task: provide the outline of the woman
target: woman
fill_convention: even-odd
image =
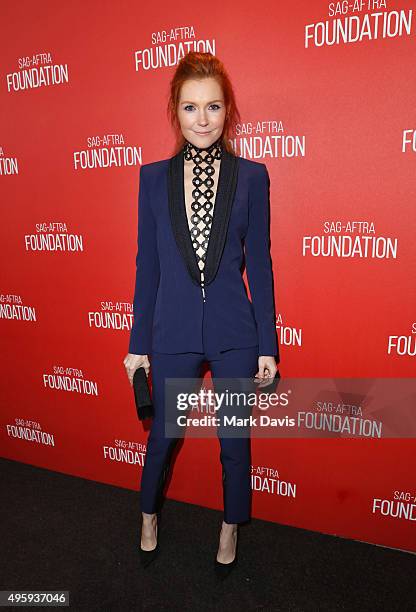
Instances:
[[[265,383],[276,374],[279,355],[276,331],[272,267],[269,249],[269,230],[268,173],[265,165],[235,155],[229,143],[239,116],[231,83],[222,63],[210,53],[190,52],[180,61],[170,84],[169,113],[177,138],[175,154],[170,158],[143,165],[140,171],[138,246],[133,325],[130,337],[129,351],[124,361],[130,384],[137,368],[143,367],[148,375],[152,366],[152,392],[155,414],[148,440],[140,492],[142,516],[141,553],[145,565],[153,559],[157,551],[157,526],[163,488],[170,465],[170,459],[176,440],[164,436],[165,395],[164,378],[198,378],[202,364],[208,361],[213,377],[256,377]],[[250,519],[251,490],[249,438],[220,438],[223,475],[224,514],[215,566],[223,578],[236,563],[237,525]],[[248,298],[241,271],[244,255],[252,302]]]

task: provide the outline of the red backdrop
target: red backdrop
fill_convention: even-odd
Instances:
[[[414,18],[411,1],[354,7],[315,1],[220,3],[198,10],[183,1],[155,3],[126,1],[17,3],[9,0],[2,3],[0,186],[3,212],[0,226],[3,264],[1,296],[2,370],[1,444],[3,457],[136,490],[145,454],[146,433],[136,417],[132,394],[123,366],[131,323],[136,246],[139,165],[171,156],[173,139],[166,117],[168,83],[178,61],[188,49],[211,51],[223,60],[233,81],[243,121],[236,136],[245,156],[266,163],[271,179],[272,256],[274,267],[282,376],[337,377],[413,377],[415,359],[415,143]],[[416,552],[415,440],[253,440],[253,516]],[[186,440],[177,460],[167,496],[213,508],[223,507],[218,440]],[[324,254],[327,243],[345,236],[363,251]],[[395,336],[403,337],[397,350]]]

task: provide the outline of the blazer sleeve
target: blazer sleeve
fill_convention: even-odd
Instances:
[[[249,188],[249,218],[248,229],[245,239],[245,258],[247,275],[258,333],[259,345],[259,355],[270,356],[276,356],[279,362],[279,348],[276,330],[276,322],[274,296],[272,262],[270,253],[269,208],[269,187],[270,181],[266,165],[259,164],[258,172],[256,171],[251,178]]]
[[[142,355],[149,354],[152,348],[152,338],[153,316],[160,276],[160,270],[157,243],[156,221],[152,212],[150,196],[146,182],[146,176],[145,167],[141,165],[140,173],[138,216],[137,252],[136,261],[136,274],[133,304],[133,323],[130,334],[129,353]]]

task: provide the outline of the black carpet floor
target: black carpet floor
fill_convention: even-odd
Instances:
[[[416,611],[416,555],[253,519],[239,528],[238,565],[224,583],[218,584],[213,572],[222,517],[221,512],[166,499],[162,512],[160,536],[161,554],[145,571],[141,568],[137,550],[139,543],[139,496],[137,492],[82,479],[0,458],[1,478],[1,590],[22,589],[66,590],[70,592],[70,609],[78,611],[237,611],[298,611],[351,610]]]

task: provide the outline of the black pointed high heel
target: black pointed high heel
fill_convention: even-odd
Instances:
[[[238,526],[237,528],[237,535],[235,555],[234,560],[229,563],[222,563],[215,559],[215,571],[216,575],[219,580],[223,580],[228,577],[231,572],[237,564],[237,550],[239,538],[238,535]]]
[[[155,560],[158,555],[160,551],[159,538],[159,528],[160,518],[158,513],[157,515],[156,534],[157,542],[156,547],[149,551],[143,550],[140,544],[139,550],[140,556],[140,560],[143,567],[146,568],[151,562]]]
[[[237,564],[237,556],[236,556],[233,561],[227,564],[224,564],[215,559],[215,569],[216,575],[219,580],[223,580],[228,577],[232,570]]]

